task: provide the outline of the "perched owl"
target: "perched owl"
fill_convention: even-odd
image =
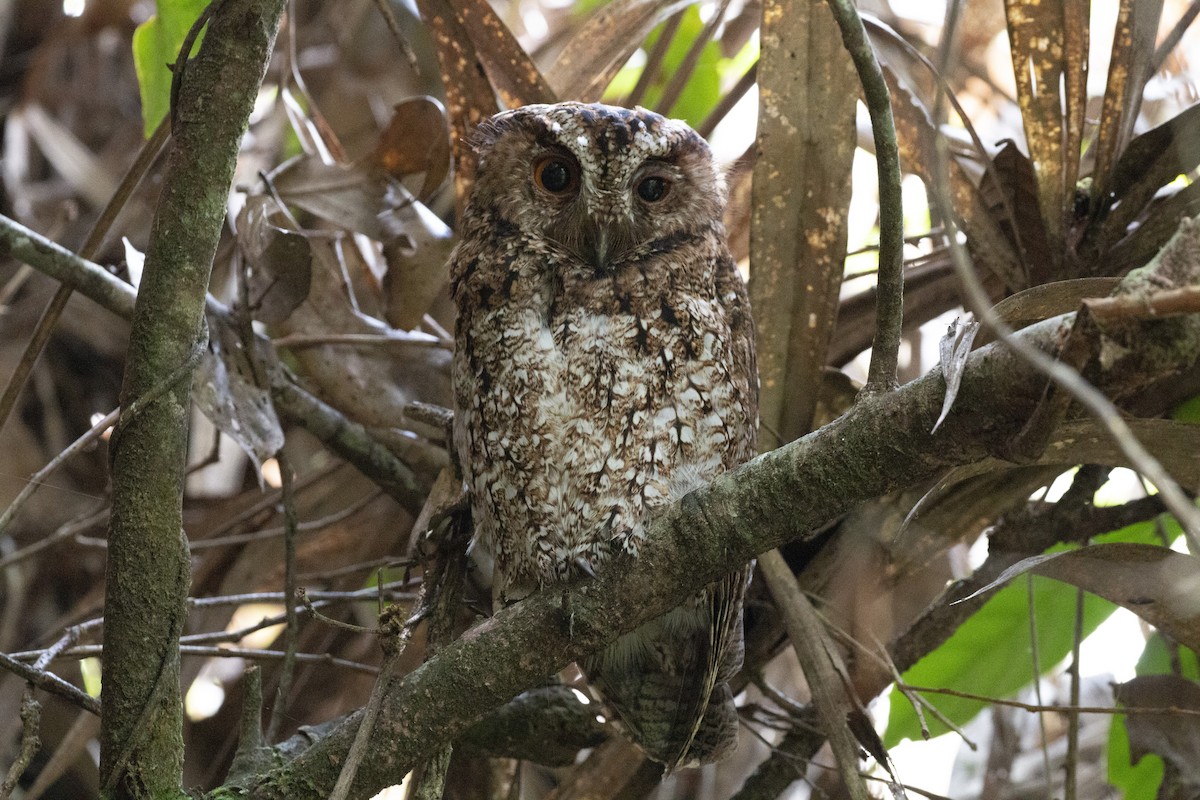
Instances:
[[[537,589],[601,570],[620,551],[636,556],[656,509],[753,456],[757,418],[757,381],[752,324],[745,288],[726,245],[722,220],[726,190],[706,142],[686,125],[642,109],[564,103],[523,107],[491,117],[477,131],[478,175],[462,220],[460,244],[451,259],[452,293],[458,310],[454,361],[455,443],[470,490],[478,543],[495,557],[494,596],[503,605]],[[748,568],[719,581],[665,615],[624,636],[581,665],[638,745],[670,769],[714,761],[735,746],[737,719],[728,682],[742,660],[742,604]]]

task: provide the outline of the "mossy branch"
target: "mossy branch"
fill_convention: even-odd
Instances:
[[[182,530],[182,503],[192,372],[202,343],[206,294],[240,142],[268,63],[284,2],[280,0],[224,0],[198,56],[187,65],[173,119],[173,146],[152,228],[142,283],[133,312],[128,359],[121,394],[122,414],[112,441],[113,500],[107,561],[100,776],[103,794],[117,798],[181,798],[183,752],[178,640],[185,620],[191,565]]]

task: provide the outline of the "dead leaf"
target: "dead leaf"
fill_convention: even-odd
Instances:
[[[466,143],[467,134],[485,118],[499,111],[493,88],[487,77],[473,41],[453,8],[444,0],[416,0],[421,17],[426,21],[435,48],[446,93],[446,110],[450,127],[457,212],[462,213],[473,179],[473,155]]]
[[[1129,714],[1124,718],[1129,741],[1131,761],[1136,764],[1147,754],[1155,754],[1176,768],[1180,780],[1187,786],[1200,787],[1200,716],[1193,714],[1178,714],[1177,709],[1200,712],[1200,685],[1177,675],[1140,675],[1125,683],[1114,685],[1114,697],[1117,703],[1127,708],[1150,709],[1161,709],[1162,713],[1147,713]]]
[[[1006,584],[1016,577],[1029,572],[1071,584],[1126,608],[1178,642],[1194,649],[1200,648],[1200,558],[1153,545],[1118,543],[1091,545],[1064,552],[1039,555],[1024,559],[1006,570],[994,581],[964,600],[974,597]]]
[[[654,27],[674,14],[692,4],[692,0],[613,0],[598,8],[587,21],[567,43],[550,71],[552,88],[557,96],[588,102],[596,102],[622,66],[641,44]]]
[[[453,233],[445,223],[425,206],[409,196],[409,202],[399,202],[391,212],[380,216],[380,221],[388,237],[384,245],[384,254],[389,266],[383,282],[386,299],[386,317],[389,323],[400,329],[411,330],[421,323],[423,317],[448,280],[447,261],[456,243]]]
[[[932,429],[931,434],[936,432],[948,414],[958,393],[966,363],[971,351],[973,341],[980,328],[980,323],[972,319],[969,312],[961,324],[959,317],[953,321],[939,343],[939,358],[941,371],[946,384],[946,390],[940,415]]]
[[[274,170],[269,177],[276,192],[285,203],[296,206],[339,227],[364,234],[376,240],[383,240],[386,235],[377,216],[384,210],[388,181],[385,176],[366,163],[349,165],[324,163],[316,157],[300,156],[284,163]]]
[[[426,96],[411,98],[396,105],[387,128],[379,135],[373,155],[374,160],[383,171],[398,179],[413,174],[424,173],[424,182],[417,196],[425,200],[444,182],[450,167],[450,131],[444,108],[437,99]]]
[[[760,449],[769,449],[795,439],[811,430],[819,394],[821,372],[832,335],[845,258],[851,168],[855,143],[853,120],[857,80],[853,65],[840,40],[836,23],[826,5],[804,2],[793,8],[774,1],[763,14],[770,20],[763,33],[764,48],[757,72],[760,90],[773,100],[759,109],[757,155],[753,168],[750,230],[752,259],[749,292],[757,323],[757,349],[761,383]]]
[[[1085,252],[1105,253],[1111,245],[1124,237],[1128,227],[1141,213],[1160,188],[1174,180],[1178,175],[1190,173],[1200,162],[1200,105],[1194,105],[1163,124],[1139,136],[1130,143],[1115,166],[1107,184],[1106,197],[1098,198],[1100,212],[1108,212],[1096,221],[1087,233]]]
[[[1062,84],[1066,67],[1064,56],[1064,0],[1054,0],[1033,4],[1017,0],[1005,0],[1011,54],[1016,82],[1017,94],[1031,159],[1037,179],[1037,195],[1051,254],[1056,263],[1062,256],[1062,234],[1065,208],[1064,163],[1071,158],[1078,159],[1078,153],[1064,153]]]
[[[959,216],[957,223],[967,238],[967,247],[976,265],[998,277],[1010,290],[1017,291],[1028,286],[1025,267],[1011,241],[988,210],[978,188],[956,158],[949,161],[949,172],[952,207]],[[902,164],[908,170],[919,176],[928,186],[933,179],[931,168],[936,160],[934,145],[936,131],[928,110],[890,67],[884,67],[884,73],[893,101],[893,108]]]
[[[1018,330],[1032,324],[1058,315],[1077,311],[1085,298],[1107,297],[1122,279],[1112,277],[1095,277],[1059,281],[1034,286],[1005,298],[992,309],[1011,329]],[[995,339],[990,330],[982,330],[976,340],[976,345],[981,347]]]
[[[509,108],[536,103],[554,103],[556,96],[530,56],[524,50],[487,0],[450,0],[459,21],[468,34],[483,65],[491,85]]]
[[[267,371],[275,368],[274,354],[259,336],[247,336],[251,350],[247,351],[243,338],[229,317],[210,313],[207,318],[209,333],[207,350],[196,371],[193,383],[193,398],[203,413],[223,432],[235,440],[253,462],[256,475],[260,475],[262,462],[275,455],[284,443],[284,434],[270,397],[270,379]]]
[[[1011,140],[1006,140],[993,158],[992,167],[981,181],[979,189],[982,200],[1014,247],[1021,253],[1030,272],[1029,283],[1036,285],[1052,278],[1049,268],[1057,258],[1051,251],[1039,202],[1037,179],[1031,162]]]
[[[238,242],[249,266],[246,276],[249,305],[254,318],[271,325],[283,322],[308,295],[312,274],[310,246],[304,236],[274,224],[271,220],[272,213],[279,213],[274,199],[265,195],[250,196],[238,217]]]
[[[1092,175],[1096,190],[1101,196],[1109,193],[1110,172],[1128,145],[1138,117],[1145,84],[1150,77],[1157,33],[1164,0],[1121,0],[1111,51],[1107,84],[1095,141],[1095,167]]]

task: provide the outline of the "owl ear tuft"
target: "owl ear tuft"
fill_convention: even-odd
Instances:
[[[481,154],[492,147],[503,131],[504,125],[498,121],[497,117],[493,116],[482,121],[465,136],[465,143],[475,154]]]

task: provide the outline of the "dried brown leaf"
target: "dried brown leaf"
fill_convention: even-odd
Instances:
[[[250,309],[254,318],[271,325],[284,321],[307,296],[311,285],[311,253],[305,236],[272,223],[272,214],[279,214],[275,201],[270,196],[256,195],[249,197],[238,218],[238,242],[249,268],[246,272],[247,291]]]
[[[388,125],[378,138],[373,155],[375,161],[383,171],[398,179],[408,175],[424,173],[424,182],[417,196],[425,200],[443,183],[450,169],[450,131],[444,108],[437,99],[426,96],[409,99],[396,105]]]
[[[487,73],[492,86],[508,108],[537,103],[550,103],[555,101],[555,94],[533,61],[520,45],[487,0],[450,0],[460,22],[470,37]]]
[[[1196,714],[1178,714],[1178,710],[1200,712],[1200,685],[1181,676],[1165,674],[1137,676],[1128,682],[1114,686],[1115,701],[1123,707],[1141,709],[1162,709],[1158,714],[1141,713],[1126,715],[1125,722],[1129,740],[1131,760],[1136,764],[1147,754],[1155,754],[1176,768],[1183,783],[1194,788],[1200,786],[1200,717]]]
[[[389,268],[384,277],[385,315],[389,323],[400,329],[411,330],[419,324],[448,279],[447,262],[456,241],[452,232],[444,222],[425,206],[410,197],[409,202],[402,202],[391,212],[381,216],[381,223],[389,236],[384,245],[384,254]]]
[[[551,84],[557,96],[588,102],[597,101],[625,62],[641,44],[653,28],[677,12],[692,4],[694,0],[613,0],[598,8],[587,21],[566,44],[549,73]]]
[[[315,238],[310,242],[313,255],[313,286],[308,300],[300,305],[283,326],[282,333],[318,337],[325,335],[356,334],[377,337],[377,346],[352,346],[336,344],[298,348],[293,352],[305,376],[319,387],[319,395],[357,421],[370,427],[391,428],[404,418],[404,409],[413,400],[449,406],[449,349],[420,338],[396,340],[395,330],[354,306],[344,276],[361,274],[368,269],[354,246],[337,247],[332,241]]]
[[[275,191],[285,203],[296,206],[343,229],[362,233],[376,240],[383,240],[387,236],[377,216],[385,209],[385,197],[388,187],[388,180],[372,166],[364,163],[349,165],[324,163],[316,157],[300,156],[284,163],[271,173],[270,178]]]
[[[1105,253],[1111,245],[1123,237],[1129,225],[1140,215],[1159,189],[1181,174],[1187,174],[1200,165],[1200,105],[1195,105],[1159,126],[1135,138],[1124,151],[1107,181],[1106,196],[1099,199],[1102,214],[1087,233],[1087,240],[1092,243],[1087,253]]]
[[[284,443],[283,431],[271,400],[269,371],[276,368],[274,355],[258,336],[243,336],[228,317],[209,314],[207,320],[209,332],[207,349],[196,371],[193,383],[193,398],[207,418],[224,433],[234,439],[254,463],[256,476],[263,462],[277,453]]]
[[[846,223],[850,192],[850,171],[855,141],[853,118],[858,83],[851,60],[843,48],[837,26],[824,2],[781,3],[773,1],[764,5],[763,49],[758,68],[760,92],[758,156],[753,168],[750,295],[757,322],[761,418],[760,448],[770,449],[810,431],[819,393],[820,375],[834,324],[846,250]]]
[[[1005,140],[993,159],[991,171],[981,181],[979,188],[980,195],[991,216],[997,221],[1014,248],[1021,253],[1030,273],[1028,283],[1035,285],[1052,279],[1049,269],[1056,259],[1051,250],[1040,206],[1037,179],[1032,163],[1011,140]]]
[[[959,216],[957,224],[967,237],[967,247],[976,265],[999,278],[1010,290],[1017,291],[1029,285],[1025,268],[1009,238],[989,211],[978,188],[957,160],[951,159],[949,166],[950,190],[953,208]],[[917,175],[929,186],[933,179],[932,166],[935,162],[934,144],[936,131],[927,108],[889,66],[883,70],[893,100],[893,110],[902,163],[907,171]]]
[[[436,52],[446,93],[446,110],[450,126],[457,209],[461,212],[473,181],[473,156],[466,144],[466,136],[481,121],[499,110],[493,88],[488,79],[473,40],[452,6],[445,0],[417,0],[417,5],[421,16],[428,26]]]
[[[1128,609],[1176,641],[1194,649],[1200,647],[1200,558],[1159,546],[1123,543],[1091,545],[1064,552],[1040,555],[1024,559],[1003,572],[997,579],[975,593],[972,597],[1006,584],[1017,576],[1030,572],[1074,585]]]
[[[1139,112],[1145,83],[1150,78],[1156,37],[1163,4],[1162,0],[1121,0],[1111,53],[1107,83],[1095,145],[1094,189],[1099,197],[1107,193],[1111,170],[1129,143]]]
[[[1077,311],[1084,299],[1108,296],[1120,282],[1119,278],[1097,277],[1073,279],[1042,284],[1019,292],[1004,299],[994,307],[994,311],[1010,328],[1017,330],[1042,320],[1061,314]],[[991,330],[983,330],[976,340],[976,346],[982,346],[994,340]]]
[[[1064,135],[1063,100],[1060,89],[1066,70],[1064,50],[1064,0],[1047,0],[1035,4],[1021,0],[1005,0],[1011,51],[1018,98],[1031,159],[1037,178],[1039,202],[1051,248],[1056,260],[1061,257],[1062,232],[1065,209],[1064,165],[1068,158],[1078,158],[1078,154],[1064,153]]]

